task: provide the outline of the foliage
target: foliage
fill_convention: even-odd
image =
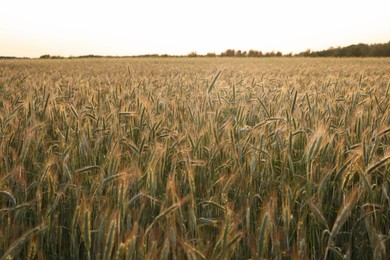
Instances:
[[[361,44],[351,45],[346,47],[330,48],[327,50],[312,52],[309,50],[305,52],[300,53],[299,56],[314,57],[390,57],[390,42],[382,44],[371,44],[371,45],[360,43]]]

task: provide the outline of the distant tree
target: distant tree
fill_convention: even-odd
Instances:
[[[273,52],[267,52],[263,55],[266,57],[274,57],[275,55],[276,54],[272,51]]]
[[[49,59],[52,57],[50,55],[46,54],[41,56],[40,55],[40,59]]]
[[[255,50],[251,49],[251,51],[250,49],[247,56],[250,57],[259,57],[263,56],[263,53],[260,51]]]
[[[312,53],[310,49],[308,49],[304,52],[302,52],[297,55],[298,56],[309,57],[313,54]]]
[[[345,52],[345,56],[350,57],[360,57],[367,56],[369,52],[369,46],[365,44],[358,44],[356,45],[351,45],[344,48]]]
[[[235,50],[233,49],[230,49],[226,50],[227,51],[221,53],[221,57],[234,57],[235,55]]]
[[[192,51],[194,52],[190,52],[187,56],[192,58],[197,57],[198,57],[198,55],[196,51]]]
[[[63,59],[63,57],[58,55],[54,56],[51,56],[51,59]]]
[[[386,44],[375,44],[371,46],[370,45],[369,56],[380,57],[390,57],[390,42]]]
[[[251,49],[251,50],[248,51],[248,57],[256,57],[256,53],[257,51]]]
[[[63,59],[63,57],[58,55],[54,56],[51,56],[47,54],[40,56],[40,59]]]
[[[332,47],[326,50],[312,52],[308,50],[297,55],[299,56],[312,57],[390,57],[390,42],[383,44],[374,44],[370,45],[361,43],[359,44],[350,45],[345,47],[340,47],[334,48]]]
[[[0,56],[0,59],[19,59],[17,57],[13,56]]]
[[[346,50],[345,48],[337,47],[339,48],[335,49],[335,51],[333,55],[331,56],[340,57],[345,57],[346,55]]]
[[[217,56],[216,53],[212,52],[210,52],[205,55],[208,57],[216,57]]]

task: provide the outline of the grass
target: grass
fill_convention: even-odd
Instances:
[[[312,258],[317,259],[387,259],[390,251],[390,165],[390,93],[390,59],[314,59],[292,58],[251,59],[205,58],[191,59],[183,58],[133,59],[25,60],[0,60],[0,259],[292,259]]]

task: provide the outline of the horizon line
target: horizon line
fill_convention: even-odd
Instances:
[[[57,59],[88,58],[126,58],[149,57],[249,57],[246,55],[250,52],[255,52],[261,55],[253,57],[272,57],[276,56],[281,57],[292,57],[300,56],[305,53],[316,53],[331,50],[347,48],[349,47],[363,45],[369,46],[382,45],[390,44],[390,41],[387,42],[377,43],[366,44],[368,43],[361,43],[351,44],[346,46],[328,47],[327,49],[317,50],[313,50],[307,47],[305,51],[297,52],[284,52],[277,50],[267,51],[255,50],[257,49],[242,50],[233,48],[229,48],[224,51],[219,53],[211,51],[204,54],[200,54],[196,51],[191,51],[186,54],[180,54],[158,53],[135,54],[129,55],[106,55],[94,54],[70,55],[66,56],[58,55],[52,55],[47,53],[43,54],[38,57],[24,56],[0,55],[0,59],[41,59],[48,58]],[[239,52],[245,56],[234,56],[223,55],[229,51],[234,51],[235,53]]]

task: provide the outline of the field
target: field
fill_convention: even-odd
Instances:
[[[0,259],[295,259],[389,259],[390,248],[390,59],[242,58],[136,58],[130,59],[0,60]]]

